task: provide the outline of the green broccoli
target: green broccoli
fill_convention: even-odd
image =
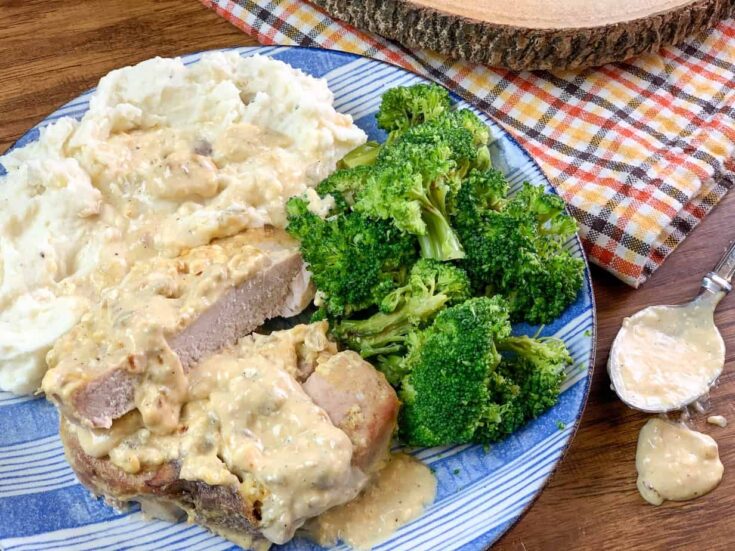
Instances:
[[[559,339],[510,336],[509,310],[503,298],[474,298],[438,313],[433,324],[426,329],[414,331],[407,341],[408,353],[403,364],[391,359],[390,366],[397,373],[407,373],[403,379],[400,395],[404,403],[399,419],[399,435],[408,444],[432,446],[473,442],[488,443],[503,438],[556,403],[564,376],[564,367],[572,360],[564,344]]]
[[[454,112],[454,123],[466,129],[472,134],[474,142],[478,147],[486,147],[490,139],[490,130],[486,123],[479,118],[475,113],[468,109],[461,109]],[[486,160],[489,163],[489,151],[478,151],[479,154],[487,153],[488,156]],[[478,164],[478,168],[489,168],[489,165],[483,167]]]
[[[410,128],[403,133],[396,143],[429,144],[443,144],[450,148],[453,159],[457,165],[456,175],[461,179],[473,168],[486,171],[491,165],[488,143],[490,136],[488,126],[472,112],[466,109],[448,111],[428,122]],[[401,150],[394,147],[386,147],[379,152],[378,161],[394,159],[401,160]]]
[[[421,258],[412,268],[407,283],[386,295],[380,303],[380,311],[365,319],[351,319],[343,320],[335,324],[332,331],[337,338],[366,358],[378,356],[377,364],[380,369],[385,366],[384,372],[392,384],[398,384],[402,370],[395,355],[404,353],[406,340],[412,330],[427,323],[446,305],[464,301],[470,296],[470,286],[466,275],[461,269],[449,264]]]
[[[417,235],[422,257],[443,260],[457,259],[465,256],[459,239],[449,222],[446,197],[451,193],[456,180],[453,172],[457,164],[452,160],[450,149],[444,145],[410,144],[402,147],[401,161],[380,163],[375,166],[365,186],[359,194],[353,208],[368,217],[392,221],[400,230]]]
[[[432,325],[420,332],[413,338],[405,361],[408,374],[403,380],[400,395],[403,402],[399,423],[399,436],[410,445],[430,446],[473,442],[489,404],[488,386],[501,358],[494,342],[508,336],[510,331],[507,307],[501,297],[471,299],[440,312]]]
[[[489,168],[489,153],[487,147],[489,132],[486,125],[469,110],[445,111],[432,120],[407,129],[395,143],[386,145],[379,154],[371,176],[358,196],[353,208],[369,216],[384,219],[392,219],[398,228],[418,236],[422,257],[442,260],[462,259],[464,253],[461,243],[447,218],[455,211],[456,198],[464,184],[463,180],[468,174]]]
[[[339,164],[340,169],[316,189],[321,195],[341,192],[345,200],[335,196],[337,211],[343,211],[349,206],[369,217],[392,221],[399,229],[418,236],[422,257],[443,260],[459,259],[464,256],[463,246],[446,217],[454,212],[455,198],[462,186],[462,181],[472,169],[485,170],[491,165],[487,142],[490,135],[487,125],[469,109],[453,110],[448,94],[444,89],[435,85],[421,85],[394,88],[384,94],[378,118],[379,126],[389,132],[389,137],[384,144],[369,142],[348,154]]]
[[[418,84],[407,87],[398,87],[390,89],[383,94],[378,112],[376,116],[378,127],[388,132],[388,137],[384,145],[374,141],[369,141],[346,154],[338,163],[338,168],[343,169],[374,164],[383,148],[397,139],[407,129],[434,119],[451,108],[451,103],[448,92],[443,87],[433,84]]]
[[[502,361],[491,377],[488,386],[488,399],[482,412],[474,438],[474,442],[487,443],[499,440],[515,431],[526,421],[521,400],[521,388],[514,380],[503,373],[503,366]]]
[[[574,219],[566,215],[564,202],[559,196],[547,193],[542,186],[535,186],[525,183],[522,189],[509,202],[507,206],[510,213],[518,218],[529,215],[535,218],[538,231],[542,234],[566,239],[574,234],[577,230],[577,225]]]
[[[425,184],[430,201],[444,215],[450,214],[450,208],[453,203],[453,198],[461,188],[463,175],[458,167],[462,159],[458,159],[453,150],[450,139],[444,140],[438,139],[433,143],[402,140],[385,150],[379,161],[379,167],[398,167],[420,173]]]
[[[343,316],[379,304],[385,295],[406,282],[409,267],[414,263],[416,256],[416,245],[413,237],[399,231],[391,223],[368,219],[356,212],[344,213],[324,219],[309,210],[308,202],[300,197],[292,197],[287,204],[288,225],[286,229],[289,234],[300,241],[300,250],[311,271],[313,279],[323,299],[324,308],[330,315]]]
[[[389,142],[393,141],[401,133],[409,128],[429,121],[448,111],[451,107],[451,102],[448,91],[444,88],[435,84],[417,84],[406,87],[396,87],[388,90],[383,94],[376,118],[379,127],[389,133]]]
[[[565,375],[565,369],[573,360],[563,340],[555,338],[533,338],[526,336],[511,336],[500,342],[497,347],[504,355],[503,372],[517,382],[520,388],[520,399],[525,417],[534,418],[556,403]]]
[[[473,169],[464,181],[456,197],[456,203],[455,224],[469,226],[481,224],[481,220],[484,213],[489,210],[499,211],[504,209],[507,202],[507,197],[509,189],[509,185],[504,175],[496,169],[490,169],[483,171]]]
[[[451,264],[441,262],[430,259],[420,259],[413,266],[410,273],[408,284],[401,287],[391,292],[381,301],[380,310],[385,313],[390,313],[399,308],[403,308],[409,300],[415,299],[417,295],[434,294],[441,294],[446,295],[449,304],[454,304],[470,298],[470,284],[466,274],[463,270]]]
[[[470,132],[459,126],[443,123],[453,118],[449,113],[437,120],[411,128],[402,135],[400,139],[381,150],[377,160],[383,163],[400,162],[404,159],[405,149],[415,145],[432,146],[442,146],[447,147],[450,158],[457,164],[474,162],[478,154],[477,147]],[[458,173],[459,178],[463,177],[465,173]]]
[[[390,384],[399,389],[402,380],[407,373],[404,353],[381,354],[369,360],[377,369],[383,373]],[[411,339],[419,334],[415,332],[410,332],[406,337],[402,344],[406,347]]]
[[[490,386],[491,402],[486,410],[475,440],[482,442],[491,442],[501,439],[514,432],[529,420],[537,417],[556,403],[565,377],[565,368],[571,361],[571,357],[563,341],[553,338],[534,338],[526,336],[511,336],[497,342],[497,349],[504,355]]]
[[[384,145],[374,141],[369,141],[357,147],[346,154],[337,164],[337,169],[348,169],[363,166],[368,166],[374,164],[383,146]]]
[[[349,211],[354,204],[356,196],[362,189],[371,171],[370,167],[366,166],[359,166],[354,168],[337,170],[317,185],[316,190],[321,197],[331,195],[335,201],[335,207],[332,213],[343,212]]]
[[[576,230],[576,222],[564,212],[564,203],[559,197],[545,193],[543,188],[525,184],[499,211],[481,207],[486,200],[471,192],[469,187],[458,195],[458,209],[454,222],[466,254],[463,264],[476,290],[491,294],[500,293],[509,300],[512,318],[533,323],[547,323],[558,317],[575,298],[582,285],[584,265],[582,259],[574,258],[563,246],[563,241],[573,235]]]
[[[556,403],[570,356],[563,342],[555,339],[511,336],[511,319],[543,324],[557,317],[576,296],[582,284],[583,263],[566,252],[562,243],[576,232],[576,222],[565,214],[563,200],[527,183],[515,196],[508,198],[509,184],[504,175],[491,167],[488,145],[490,134],[487,125],[469,109],[454,110],[446,90],[430,84],[390,90],[383,98],[377,124],[389,134],[385,144],[369,142],[349,153],[339,164],[339,169],[315,187],[320,197],[331,196],[336,204],[325,219],[310,211],[306,198],[292,198],[287,202],[288,233],[301,241],[301,252],[312,273],[321,301],[314,319],[329,319],[332,336],[374,363],[397,390],[404,404],[399,416],[399,437],[407,444],[428,446],[476,442],[485,444],[501,439]]]

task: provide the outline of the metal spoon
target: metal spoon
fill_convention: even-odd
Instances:
[[[670,306],[654,306],[646,308],[625,319],[612,346],[607,367],[613,389],[625,404],[635,409],[650,413],[662,413],[683,408],[707,393],[721,373],[724,362],[724,342],[714,322],[714,311],[721,299],[732,290],[731,282],[735,272],[735,240],[712,271],[703,278],[701,289],[697,297],[685,304]],[[702,368],[703,373],[692,373],[687,381],[678,381],[672,376],[666,361],[676,363],[677,359],[688,369]],[[701,348],[701,361],[684,363],[685,355],[676,353],[682,350],[695,350]],[[651,341],[646,341],[645,324],[657,324],[660,330]],[[669,396],[663,399],[652,398],[655,389],[664,389]]]

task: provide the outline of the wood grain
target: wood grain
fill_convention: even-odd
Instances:
[[[600,270],[593,270],[599,320],[598,361],[588,405],[579,431],[565,459],[546,490],[524,518],[497,544],[499,549],[535,551],[577,549],[727,549],[735,539],[735,528],[729,519],[735,496],[735,295],[724,299],[716,316],[728,347],[726,368],[719,387],[712,392],[711,411],[726,415],[734,424],[724,429],[712,426],[703,428],[719,442],[726,475],[721,485],[706,497],[684,504],[669,504],[656,508],[644,503],[636,493],[634,459],[637,432],[647,417],[627,409],[612,394],[604,367],[609,347],[623,317],[649,304],[682,302],[696,293],[702,275],[713,266],[735,231],[731,229],[735,210],[735,196],[728,196],[643,288],[634,291]],[[0,0],[0,129],[0,152],[55,108],[95,84],[99,77],[111,69],[157,55],[173,55],[211,48],[253,44],[252,40],[193,0],[87,0],[83,2],[54,0]]]
[[[0,0],[0,145],[1,151],[53,110],[96,84],[100,77],[113,69],[156,56],[173,56],[211,48],[252,45],[255,41],[226,22],[194,0]]]
[[[658,50],[663,45],[679,43],[685,38],[712,27],[719,21],[735,13],[735,0],[482,0],[470,2],[459,0],[311,0],[331,14],[356,26],[396,40],[406,46],[432,49],[458,59],[517,70],[543,69],[556,70],[595,66]]]

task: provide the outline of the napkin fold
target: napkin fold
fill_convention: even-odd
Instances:
[[[355,28],[300,0],[199,0],[239,28],[265,44],[312,46],[352,52],[389,62],[440,82],[497,119],[535,158],[580,223],[581,235],[590,260],[636,288],[645,281],[730,189],[735,180],[735,20],[726,20],[708,33],[690,39],[677,47],[664,47],[660,52],[594,69],[553,72],[513,72],[449,59],[429,50],[411,49],[376,35]]]

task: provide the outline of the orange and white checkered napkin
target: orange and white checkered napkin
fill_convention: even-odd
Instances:
[[[642,284],[727,192],[735,181],[735,20],[725,21],[707,35],[694,38],[679,47],[664,48],[658,55],[646,55],[627,62],[577,72],[511,72],[448,59],[430,51],[409,49],[373,34],[357,30],[301,0],[199,0],[263,43],[331,48],[370,56],[408,69],[438,81],[495,117],[527,148],[568,203],[572,213],[579,220],[584,244],[591,260],[634,287]]]

